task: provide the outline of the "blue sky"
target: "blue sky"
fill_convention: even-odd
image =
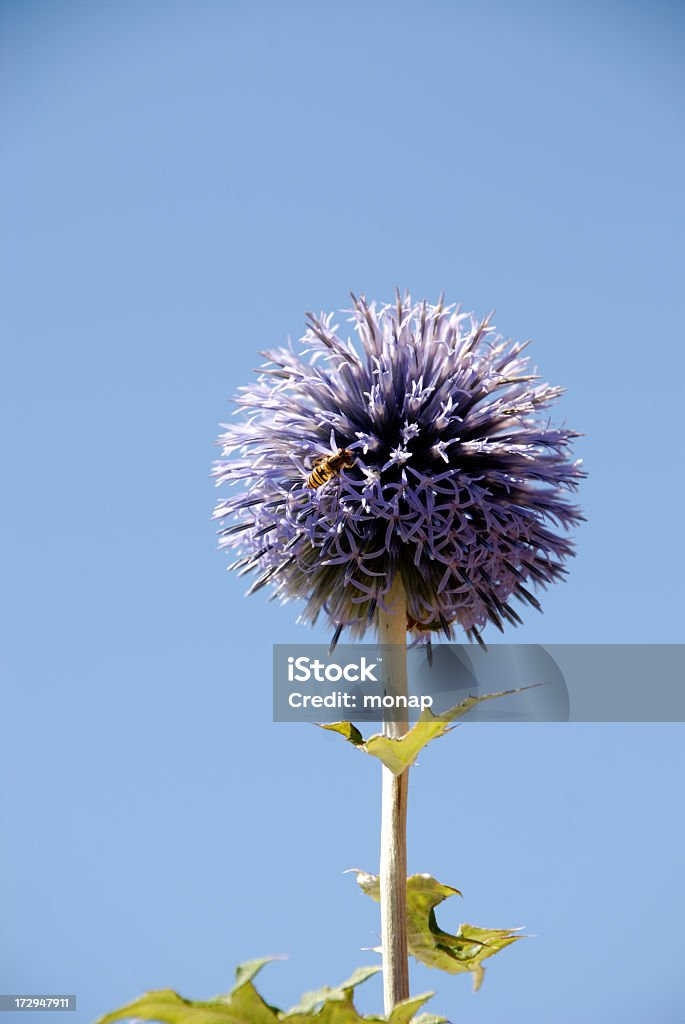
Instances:
[[[374,959],[378,915],[342,870],[377,867],[378,772],[343,744],[311,727],[271,723],[270,643],[325,639],[294,624],[294,610],[243,598],[244,583],[227,575],[208,519],[215,497],[208,475],[214,438],[236,388],[248,380],[259,349],[302,334],[304,311],[345,307],[349,289],[385,300],[397,285],[431,299],[441,291],[480,315],[495,307],[497,327],[509,336],[534,339],[533,358],[546,378],[569,387],[560,414],[587,435],[578,446],[590,474],[581,494],[587,514],[569,581],[545,595],[544,609],[508,638],[529,642],[682,642],[681,601],[682,304],[677,289],[683,266],[682,11],[665,3],[399,3],[41,2],[0,4],[2,258],[6,460],[11,478],[4,533],[11,588],[5,603],[0,763],[2,822],[0,991],[77,992],[80,1024],[152,987],[170,986],[198,999],[228,988],[235,962],[274,951],[291,957],[264,976],[264,990],[279,1006]],[[412,778],[409,866],[463,889],[465,900],[443,909],[441,924],[525,925],[536,936],[496,958],[477,997],[467,981],[413,967],[413,990],[437,988],[434,1008],[470,1024],[516,1019],[532,1024],[677,1024],[685,1004],[682,971],[682,725],[467,725],[427,753]],[[369,1011],[380,1006],[380,987],[372,981],[359,1001]]]

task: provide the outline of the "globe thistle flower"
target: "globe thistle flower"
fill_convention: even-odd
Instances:
[[[438,629],[450,638],[458,625],[474,640],[489,621],[498,628],[521,621],[512,599],[539,608],[534,590],[562,578],[574,547],[565,532],[584,517],[570,497],[584,474],[569,452],[576,431],[550,425],[545,412],[563,392],[530,372],[524,345],[501,338],[486,317],[481,323],[457,307],[413,302],[398,295],[395,304],[380,306],[352,296],[351,318],[358,344],[340,336],[332,314],[309,315],[300,355],[290,346],[261,353],[266,359],[255,382],[236,397],[238,418],[219,438],[223,457],[212,470],[217,484],[236,484],[240,492],[219,502],[214,514],[221,524],[219,546],[238,555],[229,568],[258,574],[248,593],[270,585],[276,598],[305,600],[300,620],[314,624],[323,611],[335,628],[334,643],[344,628],[357,638],[366,632],[399,572],[407,597],[408,627],[423,637]]]

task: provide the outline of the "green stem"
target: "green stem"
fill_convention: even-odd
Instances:
[[[389,1013],[397,1003],[409,997],[406,895],[407,863],[407,836],[406,829],[409,770],[405,770],[399,777],[382,765],[382,801],[380,867],[380,903],[385,1013]],[[383,645],[383,678],[386,694],[407,695],[406,633],[407,629],[406,594],[398,571],[386,601],[388,611],[378,610],[378,642]],[[383,734],[396,739],[408,731],[408,717],[400,719],[386,717],[383,724]]]

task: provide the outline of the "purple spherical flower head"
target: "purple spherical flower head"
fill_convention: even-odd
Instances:
[[[530,373],[524,345],[500,338],[486,319],[480,323],[453,306],[416,304],[398,295],[396,304],[379,307],[353,296],[351,315],[359,345],[340,337],[332,315],[311,316],[300,356],[291,349],[269,350],[256,382],[236,398],[240,418],[218,440],[228,461],[217,461],[213,474],[218,484],[236,483],[240,493],[219,502],[214,516],[221,521],[220,546],[238,555],[230,568],[259,574],[249,593],[269,584],[278,598],[306,600],[300,620],[313,623],[323,610],[337,630],[363,636],[399,571],[406,591],[409,627],[420,633],[440,629],[450,638],[456,623],[477,640],[485,623],[521,622],[511,598],[540,607],[529,586],[543,586],[565,575],[564,561],[575,552],[564,531],[584,517],[569,498],[584,474],[569,452],[576,431],[551,426],[544,412],[563,392]],[[317,462],[343,450],[352,455],[322,467],[327,471],[310,481]]]

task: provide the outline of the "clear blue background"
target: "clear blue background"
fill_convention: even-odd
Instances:
[[[304,311],[346,307],[348,288],[386,300],[396,284],[433,299],[441,289],[481,315],[496,306],[496,323],[506,335],[535,338],[534,356],[545,377],[569,387],[560,415],[588,435],[579,446],[591,475],[581,494],[588,514],[571,575],[511,639],[532,642],[682,642],[682,301],[675,288],[682,269],[682,7],[663,3],[402,3],[4,2],[0,5],[5,479],[4,564],[11,583],[5,608],[1,721],[0,991],[77,992],[80,1024],[152,987],[172,986],[197,999],[228,989],[236,961],[272,952],[291,955],[262,977],[265,993],[281,1005],[374,959],[378,914],[342,869],[377,867],[378,772],[337,739],[309,727],[271,724],[270,644],[326,637],[294,625],[294,610],[243,598],[244,582],[226,575],[209,519],[215,496],[208,478],[213,441],[235,389],[249,379],[258,349],[302,334]],[[466,898],[442,909],[442,924],[526,925],[534,936],[494,960],[476,997],[468,980],[413,967],[413,990],[439,989],[433,1006],[457,1021],[541,1024],[675,1024],[683,1019],[683,731],[681,726],[473,726],[427,751],[412,779],[410,867],[461,887]],[[368,1011],[381,1007],[376,980],[359,1000]]]

